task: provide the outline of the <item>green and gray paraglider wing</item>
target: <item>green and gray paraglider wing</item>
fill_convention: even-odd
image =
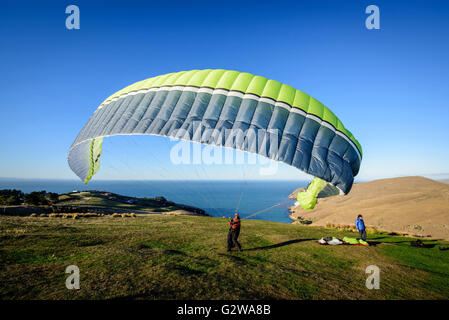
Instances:
[[[258,154],[265,157],[285,163],[330,183],[346,193],[350,191],[354,178],[358,173],[362,157],[361,145],[333,113],[316,99],[288,85],[263,77],[236,71],[207,69],[177,72],[150,78],[133,84],[117,92],[105,100],[98,108],[79,134],[68,152],[68,162],[72,170],[87,184],[99,167],[103,137],[129,134],[158,135],[198,142],[204,144],[228,147]]]

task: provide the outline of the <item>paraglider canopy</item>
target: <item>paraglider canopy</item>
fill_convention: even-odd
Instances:
[[[68,163],[72,169],[86,184],[99,169],[103,137],[130,134],[157,135],[198,142],[204,144],[222,146],[253,153],[293,166],[320,179],[313,182],[312,188],[300,197],[307,203],[306,207],[313,207],[313,199],[325,181],[335,186],[344,193],[348,193],[359,170],[362,157],[362,150],[360,144],[330,109],[309,95],[290,86],[267,78],[237,71],[207,69],[176,72],[150,78],[133,84],[111,95],[97,109],[76,138],[68,153]]]

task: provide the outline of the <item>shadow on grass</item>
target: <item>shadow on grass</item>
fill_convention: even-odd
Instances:
[[[232,252],[228,252],[228,254],[223,254],[219,253],[218,255],[229,259],[237,263],[241,263],[245,264],[247,261],[244,259],[235,255],[229,254]],[[232,251],[237,253],[239,252],[237,251]]]
[[[187,255],[183,252],[179,250],[168,249],[164,249],[166,250],[163,250],[163,254],[174,255],[178,255],[185,256]]]
[[[371,239],[366,241],[373,246],[384,243],[387,244],[394,244],[398,245],[407,244],[411,246],[411,242],[414,240],[403,240],[393,239],[389,237],[384,237],[380,236],[375,238],[369,238]],[[439,240],[437,239],[427,240],[427,239],[422,242],[426,242],[420,247],[425,248],[432,248],[439,244]],[[373,240],[377,240],[378,241],[373,241]]]
[[[314,241],[317,239],[293,239],[295,240],[291,240],[275,244],[271,245],[258,247],[246,249],[243,250],[245,251],[266,250],[277,248],[293,244],[308,241]]]

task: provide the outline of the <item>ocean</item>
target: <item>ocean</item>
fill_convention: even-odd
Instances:
[[[292,205],[295,201],[287,198],[296,188],[308,186],[306,181],[218,181],[211,180],[191,181],[173,180],[175,181],[119,180],[114,181],[106,180],[94,180],[85,185],[80,181],[75,180],[19,179],[0,178],[0,189],[19,189],[26,193],[44,190],[49,192],[66,193],[75,190],[91,190],[108,191],[123,195],[138,197],[149,197],[162,196],[171,201],[182,204],[194,206],[205,210],[209,215],[219,217],[231,217],[237,209],[242,218],[248,217],[252,219],[290,223],[288,207]]]

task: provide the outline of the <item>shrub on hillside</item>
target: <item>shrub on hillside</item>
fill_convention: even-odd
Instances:
[[[11,205],[19,205],[23,203],[24,199],[24,194],[22,191],[14,189],[2,189],[4,190],[0,190],[0,205],[8,206]]]
[[[47,205],[50,203],[49,202],[46,197],[46,191],[41,191],[37,192],[33,192],[24,195],[24,200],[26,204],[35,206],[42,205]]]

